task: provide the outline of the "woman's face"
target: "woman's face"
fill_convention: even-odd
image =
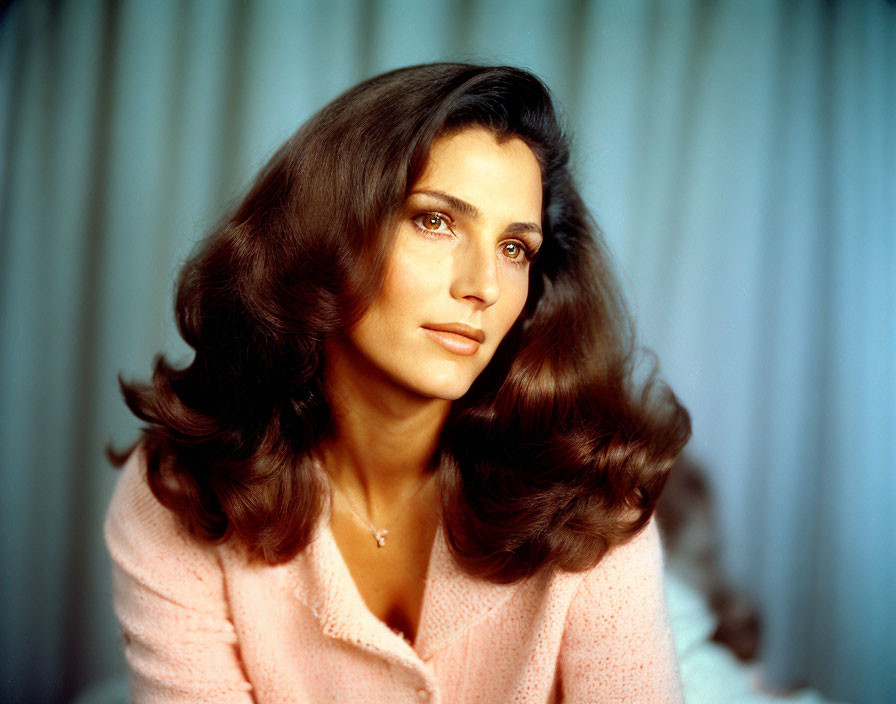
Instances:
[[[529,255],[541,246],[542,181],[539,164],[530,148],[517,137],[500,144],[492,133],[482,128],[471,128],[434,141],[423,174],[412,188],[394,235],[395,239],[382,292],[349,334],[349,344],[371,363],[370,368],[388,380],[422,396],[453,400],[462,396],[491,359],[494,352],[523,309],[528,293]],[[435,328],[460,325],[476,339]]]

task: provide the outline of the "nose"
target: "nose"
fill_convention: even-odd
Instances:
[[[470,298],[478,300],[483,308],[490,306],[498,300],[500,293],[497,256],[492,246],[484,242],[476,241],[472,238],[455,251],[454,273],[451,290],[452,295],[457,298]]]

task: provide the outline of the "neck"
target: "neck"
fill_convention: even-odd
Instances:
[[[325,386],[335,425],[334,433],[322,444],[321,455],[326,468],[336,486],[363,507],[374,522],[379,516],[391,516],[394,508],[413,493],[437,466],[438,439],[450,409],[451,401],[422,396],[367,371],[358,360],[346,358],[342,350],[332,349],[326,355]]]

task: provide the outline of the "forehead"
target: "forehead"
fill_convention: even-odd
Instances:
[[[540,222],[542,181],[540,165],[530,147],[520,137],[511,137],[500,143],[492,132],[484,128],[473,127],[438,138],[432,144],[423,173],[414,185],[414,190],[436,189],[468,201],[481,208],[512,209],[515,217],[525,214],[527,219]]]

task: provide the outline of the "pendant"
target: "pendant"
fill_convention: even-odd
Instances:
[[[384,547],[386,535],[388,534],[388,530],[385,529],[381,530],[375,530],[374,534],[378,548]]]

